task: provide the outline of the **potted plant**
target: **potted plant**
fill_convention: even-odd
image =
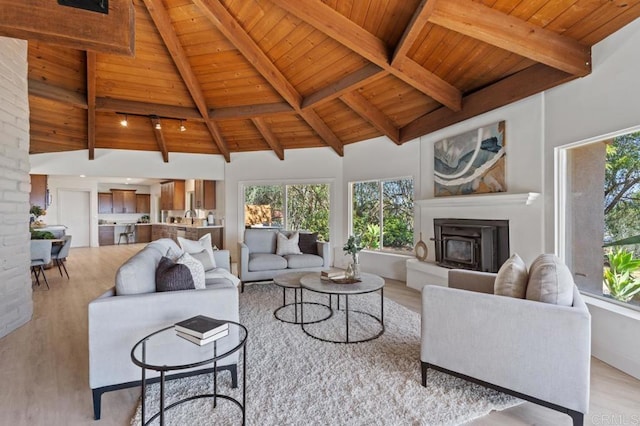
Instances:
[[[43,227],[45,226],[44,222],[40,221],[39,217],[46,215],[46,210],[41,207],[38,205],[32,205],[30,208],[30,226],[33,227]]]
[[[347,271],[347,277],[351,276],[353,278],[359,278],[360,274],[360,269],[358,253],[363,249],[360,236],[351,235],[343,247],[343,251],[351,255],[354,263],[349,264]]]

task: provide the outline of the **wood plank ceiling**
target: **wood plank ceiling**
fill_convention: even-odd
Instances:
[[[229,162],[233,153],[269,149],[282,160],[288,149],[328,146],[341,156],[344,145],[383,135],[398,144],[591,73],[591,46],[640,16],[640,0],[271,0],[133,0],[135,15],[135,56],[126,56],[88,51],[79,40],[77,50],[46,43],[42,40],[30,40],[28,53],[31,120],[31,153],[86,150],[92,159],[96,148],[158,151],[167,162],[171,152],[220,154]],[[119,122],[126,116],[128,125],[124,128]]]

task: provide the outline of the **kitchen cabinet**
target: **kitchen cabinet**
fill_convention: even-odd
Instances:
[[[136,194],[136,213],[144,213],[149,214],[150,212],[150,194]]]
[[[29,176],[31,177],[30,205],[36,205],[44,209],[48,208],[48,191],[48,175],[33,174]]]
[[[152,225],[143,225],[137,224],[135,230],[136,239],[136,243],[146,243],[151,242],[152,234]]]
[[[165,182],[161,184],[161,210],[185,210],[185,180],[175,180],[173,181]]]
[[[214,210],[216,207],[216,202],[215,181],[207,180],[195,180],[194,202],[193,208],[195,209]]]
[[[197,240],[206,234],[211,234],[212,245],[219,249],[223,249],[223,228],[219,227],[214,228],[204,227],[196,227],[176,225],[153,224],[152,226],[146,226],[151,228],[151,237],[153,241],[162,238],[171,238],[177,242],[178,232],[183,233],[184,237],[191,240]]]
[[[114,245],[114,226],[101,225],[99,228],[99,246]]]
[[[98,193],[98,213],[113,213],[113,198],[111,193]]]
[[[135,190],[128,190],[112,189],[111,191],[113,199],[113,213],[136,213],[136,197]]]

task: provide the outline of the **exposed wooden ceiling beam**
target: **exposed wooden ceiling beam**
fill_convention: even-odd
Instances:
[[[435,3],[434,1],[422,0],[418,6],[411,20],[407,26],[396,48],[392,58],[392,64],[394,64],[398,58],[406,57],[410,49],[416,41],[420,33],[428,21],[428,18]]]
[[[164,137],[161,126],[161,120],[157,117],[150,117],[150,119],[154,132],[159,149],[161,151],[164,163],[168,163],[169,162],[167,146]]]
[[[284,160],[284,150],[282,146],[275,135],[267,125],[263,118],[259,117],[254,117],[252,121],[265,140],[270,147],[276,154],[280,160]]]
[[[472,94],[465,96],[464,100],[465,108],[459,112],[454,112],[446,108],[442,107],[417,119],[401,128],[401,141],[406,142],[421,136],[514,102],[577,78],[578,77],[542,64],[536,64]]]
[[[382,78],[388,74],[381,68],[374,64],[369,64],[364,67],[323,88],[308,96],[302,101],[302,109],[313,107],[337,98],[344,94],[364,86],[367,84]]]
[[[186,54],[171,23],[170,18],[163,4],[162,0],[143,0],[151,17],[173,60],[202,117],[204,118],[213,139],[219,150],[228,163],[230,160],[230,152],[220,132],[213,132],[212,129],[217,127],[212,125],[209,120],[206,100],[200,85],[191,67]]]
[[[291,106],[318,134],[321,138],[339,154],[343,155],[342,143],[339,139],[315,112],[304,115],[301,107],[302,101],[302,96],[248,34],[244,30],[236,20],[218,0],[192,0],[195,5],[199,7],[202,12],[226,38],[230,40],[238,50]],[[312,122],[308,121],[306,117],[310,117]]]
[[[96,52],[86,52],[86,67],[87,101],[88,108],[87,113],[87,143],[89,160],[93,160],[95,158],[96,132]]]
[[[363,96],[357,91],[343,94],[340,98],[344,103],[352,109],[364,119],[397,144],[401,144],[400,137],[400,131],[392,121],[380,110],[372,104]]]
[[[280,103],[261,104],[233,107],[210,109],[209,114],[210,118],[214,120],[229,120],[246,119],[256,117],[268,116],[286,113],[293,113],[294,109],[286,102],[278,102]]]
[[[342,141],[336,136],[326,124],[317,114],[313,109],[306,109],[299,112],[300,115],[327,144],[335,150],[338,155],[343,156],[344,154],[344,149]]]
[[[430,0],[429,3],[436,3],[429,9],[428,20],[432,23],[476,39],[577,76],[583,76],[591,73],[591,52],[590,48],[570,38],[493,9],[480,3],[469,0]]]
[[[79,108],[86,109],[88,108],[86,96],[77,92],[51,85],[39,80],[29,79],[28,82],[28,87],[29,95],[70,105]]]
[[[98,97],[96,100],[96,112],[103,112],[123,113],[141,115],[155,115],[162,117],[182,119],[201,122],[205,121],[197,109],[193,108],[150,103],[110,98]]]
[[[420,66],[409,68],[412,73],[408,76],[402,68],[397,68],[389,63],[389,55],[387,47],[384,42],[329,6],[320,1],[310,0],[271,0],[278,6],[314,27],[336,41],[387,71],[408,84],[446,106],[455,111],[459,111],[462,106],[461,101],[462,95],[458,89],[434,74]]]

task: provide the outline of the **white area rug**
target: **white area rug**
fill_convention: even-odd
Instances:
[[[384,302],[386,332],[380,337],[370,342],[346,345],[321,342],[304,334],[299,325],[287,324],[274,319],[273,312],[282,302],[282,289],[272,284],[249,285],[240,297],[240,321],[250,330],[247,345],[247,375],[246,424],[254,425],[454,425],[466,422],[495,410],[501,410],[521,403],[517,399],[433,370],[428,371],[428,387],[422,387],[420,381],[420,316],[388,299]],[[167,411],[166,422],[172,425],[241,425],[241,411],[234,403],[218,399],[218,407],[214,410],[210,399],[200,399],[183,404]],[[211,375],[167,381],[167,404],[190,395],[212,392]],[[309,326],[309,330],[327,337],[340,337],[344,332],[343,312],[338,312],[329,320]],[[350,316],[352,339],[376,333],[380,327],[368,316],[355,313]],[[350,297],[350,307],[379,315],[379,294]],[[219,374],[219,392],[241,399],[240,389],[230,389],[230,374],[226,372]],[[158,408],[159,387],[156,383],[148,388],[147,413],[156,413]],[[323,308],[315,307],[305,310],[305,317],[324,314]],[[293,319],[293,307],[280,311],[285,318]],[[131,423],[140,425],[140,405]],[[314,300],[326,302],[326,296],[317,296]]]

